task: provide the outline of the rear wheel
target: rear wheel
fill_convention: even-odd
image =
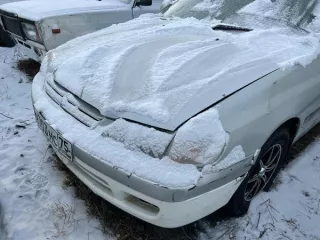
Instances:
[[[272,184],[281,167],[284,163],[287,156],[290,144],[290,136],[289,132],[286,128],[282,128],[275,132],[267,141],[263,146],[259,155],[254,165],[249,171],[246,178],[243,181],[231,199],[226,207],[226,209],[230,215],[235,216],[241,216],[247,212],[251,201],[263,190],[268,191]]]

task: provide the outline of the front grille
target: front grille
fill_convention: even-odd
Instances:
[[[53,80],[48,80],[45,84],[45,90],[48,96],[55,102],[64,110],[86,126],[91,127],[95,126],[96,124],[104,118],[97,109],[75,96],[66,89],[59,84]]]
[[[1,19],[2,20],[5,30],[6,30],[14,34],[22,37],[23,36],[21,31],[20,24],[18,19],[14,17],[10,17],[3,15],[2,14]]]

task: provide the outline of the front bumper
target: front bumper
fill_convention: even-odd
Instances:
[[[134,216],[152,224],[162,227],[169,228],[179,227],[190,223],[202,218],[217,210],[226,204],[230,199],[236,190],[242,182],[242,178],[234,180],[220,187],[199,196],[179,202],[167,202],[151,197],[121,183],[93,168],[92,168],[76,157],[75,157],[73,162],[68,161],[65,157],[57,152],[57,155],[76,176],[95,193],[112,204],[129,213]],[[158,189],[153,185],[144,185],[155,193]]]
[[[16,44],[16,46],[20,55],[23,57],[30,58],[38,62],[41,62],[46,54],[47,52],[44,46],[37,43],[33,43],[33,42],[27,40],[27,41],[22,40],[19,38],[13,36],[13,38]]]
[[[143,220],[158,226],[171,228],[181,226],[190,223],[203,217],[217,210],[226,204],[230,199],[241,183],[244,177],[245,168],[234,168],[230,175],[230,169],[226,170],[227,174],[222,177],[221,173],[216,173],[217,177],[213,178],[209,181],[205,178],[200,179],[195,186],[173,188],[161,185],[134,174],[131,174],[101,159],[86,149],[74,143],[73,150],[73,162],[68,160],[55,149],[59,157],[73,173],[95,193],[121,209]],[[69,119],[75,120],[65,112],[53,101],[48,97],[40,86],[44,81],[40,75],[34,80],[32,98],[33,102],[45,102],[46,110],[34,103],[35,110],[39,112],[43,111],[52,114],[56,111],[58,115],[62,113],[67,121]],[[46,119],[49,124],[56,123],[55,121],[51,122],[50,116]]]

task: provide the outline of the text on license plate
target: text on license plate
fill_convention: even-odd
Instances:
[[[46,122],[42,116],[38,113],[37,112],[35,113],[37,122],[39,127],[53,146],[56,149],[64,156],[70,160],[72,160],[72,144],[61,136],[61,135],[48,124]]]

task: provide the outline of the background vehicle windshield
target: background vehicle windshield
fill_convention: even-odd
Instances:
[[[211,18],[224,19],[230,16],[235,13],[243,7],[255,0],[179,0],[173,4],[164,14],[166,16],[174,16],[183,18],[190,17],[194,17],[199,19],[203,19],[209,17]]]
[[[183,18],[190,17],[194,17],[198,19],[207,19],[209,20],[218,19],[223,21],[234,17],[234,15],[241,16],[250,16],[254,15],[258,16],[262,16],[270,20],[272,19],[281,22],[286,22],[299,27],[305,23],[309,23],[313,18],[312,12],[318,0],[179,0],[164,11],[164,16],[174,16]]]

